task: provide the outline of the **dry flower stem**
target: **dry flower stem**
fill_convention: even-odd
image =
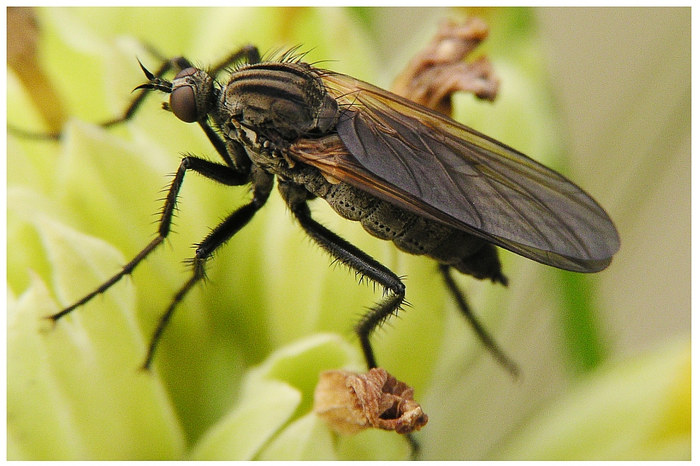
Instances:
[[[45,72],[39,61],[38,52],[38,43],[41,32],[33,8],[23,7],[8,7],[7,12],[7,66],[12,69],[25,88],[31,91],[27,95],[36,103],[35,107],[39,112],[51,131],[59,131],[66,119],[60,99],[53,84]]]

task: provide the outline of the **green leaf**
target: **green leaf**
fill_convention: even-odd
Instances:
[[[155,374],[140,371],[137,363],[146,345],[136,325],[133,290],[126,284],[111,295],[103,297],[99,306],[87,305],[83,312],[66,317],[53,326],[44,318],[58,310],[59,306],[50,296],[43,282],[34,276],[29,288],[14,302],[10,303],[8,324],[8,438],[12,439],[7,452],[10,459],[117,459],[126,457],[143,459],[178,458],[184,449],[184,436],[161,381]],[[92,283],[104,279],[119,254],[103,242],[79,233],[54,221],[39,218],[36,227],[54,266],[57,293],[62,296],[74,296],[85,282]]]
[[[543,461],[590,460],[690,460],[691,409],[690,376],[690,342],[686,337],[680,337],[644,354],[621,361],[602,365],[598,370],[580,379],[571,391],[544,408],[522,428],[498,455],[499,459],[511,459]]]

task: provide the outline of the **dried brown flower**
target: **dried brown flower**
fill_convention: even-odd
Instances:
[[[431,42],[415,56],[395,81],[392,87],[392,92],[447,115],[451,114],[451,95],[458,91],[471,92],[480,99],[494,100],[498,91],[499,81],[495,76],[491,64],[484,56],[470,62],[462,61],[489,35],[486,23],[478,18],[469,18],[462,23],[444,21]]]
[[[428,422],[428,417],[417,402],[413,398],[413,389],[389,374],[383,368],[374,368],[363,374],[340,370],[327,371],[322,373],[315,391],[314,412],[325,420],[335,430],[341,433],[354,433],[370,427],[386,430],[393,430],[401,434],[406,434],[420,429]]]

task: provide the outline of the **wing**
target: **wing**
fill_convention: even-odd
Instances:
[[[369,84],[344,75],[323,71],[321,77],[327,89],[344,110],[337,124],[337,134],[314,140],[301,140],[291,148],[292,157],[316,167],[329,177],[340,180],[413,212],[467,232],[531,259],[560,268],[582,272],[594,272],[605,268],[619,247],[619,238],[613,223],[603,209],[585,192],[562,176],[513,149],[435,112]]]

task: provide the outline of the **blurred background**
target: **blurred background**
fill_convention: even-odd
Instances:
[[[690,60],[689,9],[537,9],[538,22],[548,56],[553,85],[560,101],[572,151],[571,164],[584,164],[588,153],[598,154],[593,180],[586,186],[594,192],[604,190],[609,198],[606,204],[618,224],[624,245],[608,273],[620,278],[603,283],[601,290],[611,314],[603,319],[611,351],[620,354],[642,350],[669,336],[687,332],[690,327],[690,91],[689,72]]]
[[[458,96],[456,118],[558,169],[584,188],[606,209],[618,227],[622,245],[609,268],[597,275],[584,276],[557,271],[508,254],[502,254],[511,285],[506,291],[467,279],[460,281],[497,340],[520,365],[524,376],[516,383],[475,344],[457,313],[445,301],[430,264],[401,256],[319,208],[321,219],[408,278],[410,308],[377,337],[378,359],[404,379],[409,374],[432,420],[419,436],[427,459],[473,459],[498,457],[501,446],[546,405],[602,365],[640,355],[690,335],[690,8],[546,8],[524,9],[365,8],[320,10],[38,9],[38,54],[37,62],[12,49],[31,28],[9,24],[14,12],[8,10],[8,122],[21,128],[57,130],[69,117],[94,122],[114,116],[129,98],[123,91],[141,83],[138,69],[133,65],[137,39],[168,55],[185,53],[199,64],[210,64],[237,46],[251,40],[264,51],[299,43],[313,47],[309,61],[326,60],[321,65],[387,87],[408,59],[428,41],[442,18],[477,14],[486,20],[492,34],[475,55],[487,54],[501,79],[501,94],[493,106]],[[217,386],[235,383],[244,367],[258,363],[275,347],[316,331],[346,332],[362,308],[377,298],[366,286],[348,299],[349,278],[328,268],[328,258],[297,235],[276,247],[273,238],[295,229],[283,207],[273,202],[269,213],[215,262],[240,264],[240,273],[215,264],[210,273],[213,283],[204,292],[220,297],[204,303],[212,314],[192,332],[192,315],[173,322],[172,341],[163,341],[163,373],[190,442],[194,442],[236,397]],[[47,263],[17,246],[24,239],[26,216],[8,199],[8,281],[11,295],[21,295],[30,281],[30,269],[50,281]],[[262,290],[251,285],[251,309],[266,308],[263,329],[251,310],[232,317],[225,293],[235,293],[227,280],[242,284],[246,273],[265,277]],[[8,141],[8,187],[24,186],[34,170],[48,169],[19,156],[34,151],[25,142]],[[129,258],[153,228],[147,221],[126,239],[103,234],[91,219],[66,216],[82,228],[113,243]],[[177,122],[170,127],[162,161],[151,163],[165,174],[175,169],[173,153],[207,147],[182,142],[195,136]],[[182,277],[165,273],[163,289],[147,287],[140,297],[140,304],[165,301]],[[242,257],[261,237],[269,241],[271,254]],[[213,347],[218,376],[205,379],[211,371],[200,345]],[[201,233],[181,234],[171,248],[181,253]],[[161,303],[140,318],[147,335]],[[151,117],[146,110],[140,126],[149,129],[169,118]],[[327,308],[328,301],[348,306],[330,316],[312,310]],[[292,277],[276,272],[289,265],[310,267]],[[204,379],[196,389],[177,386],[182,379]],[[173,257],[151,261],[143,269],[156,271]],[[202,217],[219,219],[223,212],[203,206]],[[74,61],[52,53],[75,49]],[[323,277],[307,289],[303,282],[307,276]],[[245,308],[247,298],[236,295],[232,300]],[[158,203],[149,203],[145,212],[157,212]],[[298,254],[284,246],[301,244]]]

